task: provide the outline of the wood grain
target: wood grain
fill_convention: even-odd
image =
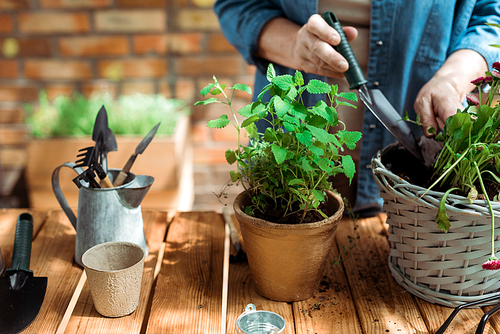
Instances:
[[[170,225],[166,241],[166,246],[161,269],[158,277],[146,333],[218,333],[221,327],[222,283],[223,262],[224,222],[221,215],[211,212],[187,212],[178,214]]]
[[[355,305],[352,297],[344,270],[341,264],[333,266],[332,262],[338,257],[338,249],[333,247],[325,263],[324,270],[324,275],[320,284],[319,292],[311,298],[304,301],[294,303],[293,306],[296,329],[296,333],[316,333],[320,334],[335,333],[362,333],[361,326],[356,311]],[[347,224],[348,222],[344,220],[340,224]]]
[[[354,248],[350,250],[348,255],[343,263],[361,324],[363,333],[427,333],[427,328],[412,296],[399,286],[392,277],[387,264],[389,252],[389,247],[384,226],[379,217],[362,219],[357,222],[357,233],[360,237]],[[339,226],[336,233],[338,244],[349,245],[348,236],[353,236],[353,222],[345,219]]]
[[[138,308],[130,315],[120,318],[107,318],[100,315],[94,308],[91,294],[87,281],[85,284],[66,329],[65,333],[110,333],[140,333],[143,324],[143,320],[146,316],[149,306],[149,300],[155,281],[154,273],[168,225],[168,212],[143,212],[144,230],[149,249],[149,253],[145,261],[141,289],[140,299]]]

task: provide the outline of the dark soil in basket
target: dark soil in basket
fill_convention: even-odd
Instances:
[[[422,162],[401,146],[396,146],[384,151],[383,152],[381,160],[384,166],[393,173],[410,183],[427,189],[435,180],[432,176],[433,173],[432,168],[425,166]],[[500,189],[500,184],[487,179],[483,179],[488,196],[491,199],[499,193]],[[437,185],[431,190],[444,192],[448,189],[440,189]],[[479,182],[477,182],[476,187],[481,197],[482,191]],[[468,194],[460,194],[456,192],[452,192],[459,195],[466,196]]]

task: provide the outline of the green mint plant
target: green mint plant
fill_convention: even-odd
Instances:
[[[311,80],[306,84],[301,73],[297,70],[294,75],[277,75],[271,63],[267,70],[268,85],[263,88],[256,101],[245,106],[236,112],[233,107],[233,99],[235,90],[252,94],[251,88],[243,84],[236,84],[226,92],[226,85],[220,84],[214,75],[214,82],[201,90],[201,96],[222,95],[222,101],[213,96],[194,105],[220,103],[228,105],[231,113],[231,120],[226,114],[208,122],[207,126],[211,128],[223,128],[231,124],[238,133],[238,144],[236,149],[228,149],[225,154],[228,164],[236,164],[236,170],[230,172],[232,182],[240,181],[246,191],[251,195],[252,205],[245,207],[245,212],[253,216],[264,217],[272,221],[285,223],[290,216],[299,214],[301,223],[309,212],[318,212],[323,218],[327,218],[320,205],[326,198],[325,192],[331,188],[328,178],[343,172],[351,181],[355,172],[355,165],[350,155],[344,153],[346,148],[352,150],[361,137],[361,132],[346,131],[344,123],[338,120],[336,106],[343,105],[354,107],[349,101],[357,101],[357,94],[349,92],[338,92],[338,87],[319,80]],[[322,100],[313,106],[304,107],[302,95],[305,91],[314,94],[326,94],[329,103]],[[255,123],[260,120],[269,123],[264,133],[258,133]],[[263,96],[268,91],[271,97],[268,102],[263,102]],[[341,129],[332,134],[328,131],[339,124]],[[250,143],[241,139],[245,129]]]

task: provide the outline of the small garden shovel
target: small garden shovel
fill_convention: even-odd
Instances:
[[[99,111],[96,118],[92,135],[92,140],[98,144],[100,155],[100,163],[105,173],[107,173],[108,169],[107,162],[107,156],[108,152],[115,151],[118,149],[116,140],[115,136],[113,132],[108,126],[108,119],[106,110],[104,104]]]
[[[409,152],[422,161],[424,161],[420,148],[410,128],[406,122],[402,121],[402,116],[398,113],[380,90],[376,89],[370,89],[366,86],[367,80],[366,80],[340,24],[335,15],[331,12],[325,12],[322,16],[325,21],[339,33],[341,41],[334,49],[346,58],[350,68],[346,71],[345,76],[350,85],[350,89],[358,89],[360,98],[367,108],[384,126]]]
[[[33,219],[30,213],[23,213],[18,218],[16,228],[14,245],[11,268],[6,270],[5,277],[0,277],[0,334],[11,334],[18,333],[22,331],[31,324],[38,314],[44,299],[48,281],[46,277],[34,277],[33,272],[29,270],[33,229]]]

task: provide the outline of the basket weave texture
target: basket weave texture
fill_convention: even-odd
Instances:
[[[429,302],[450,307],[455,307],[467,302],[476,301],[499,294],[500,282],[500,271],[483,270],[481,265],[491,256],[491,216],[485,200],[476,200],[472,205],[466,197],[451,194],[447,197],[446,210],[452,227],[446,232],[439,231],[435,219],[443,192],[429,191],[423,195],[427,189],[411,184],[387,169],[381,162],[381,151],[372,160],[372,170],[374,178],[380,189],[380,194],[384,201],[384,209],[387,213],[387,222],[389,226],[389,240],[391,247],[389,258],[389,267],[393,276],[401,286],[411,293]],[[500,245],[500,227],[495,227],[495,253]],[[495,217],[500,218],[500,203],[492,202]],[[499,303],[497,301],[476,305],[478,307]]]

